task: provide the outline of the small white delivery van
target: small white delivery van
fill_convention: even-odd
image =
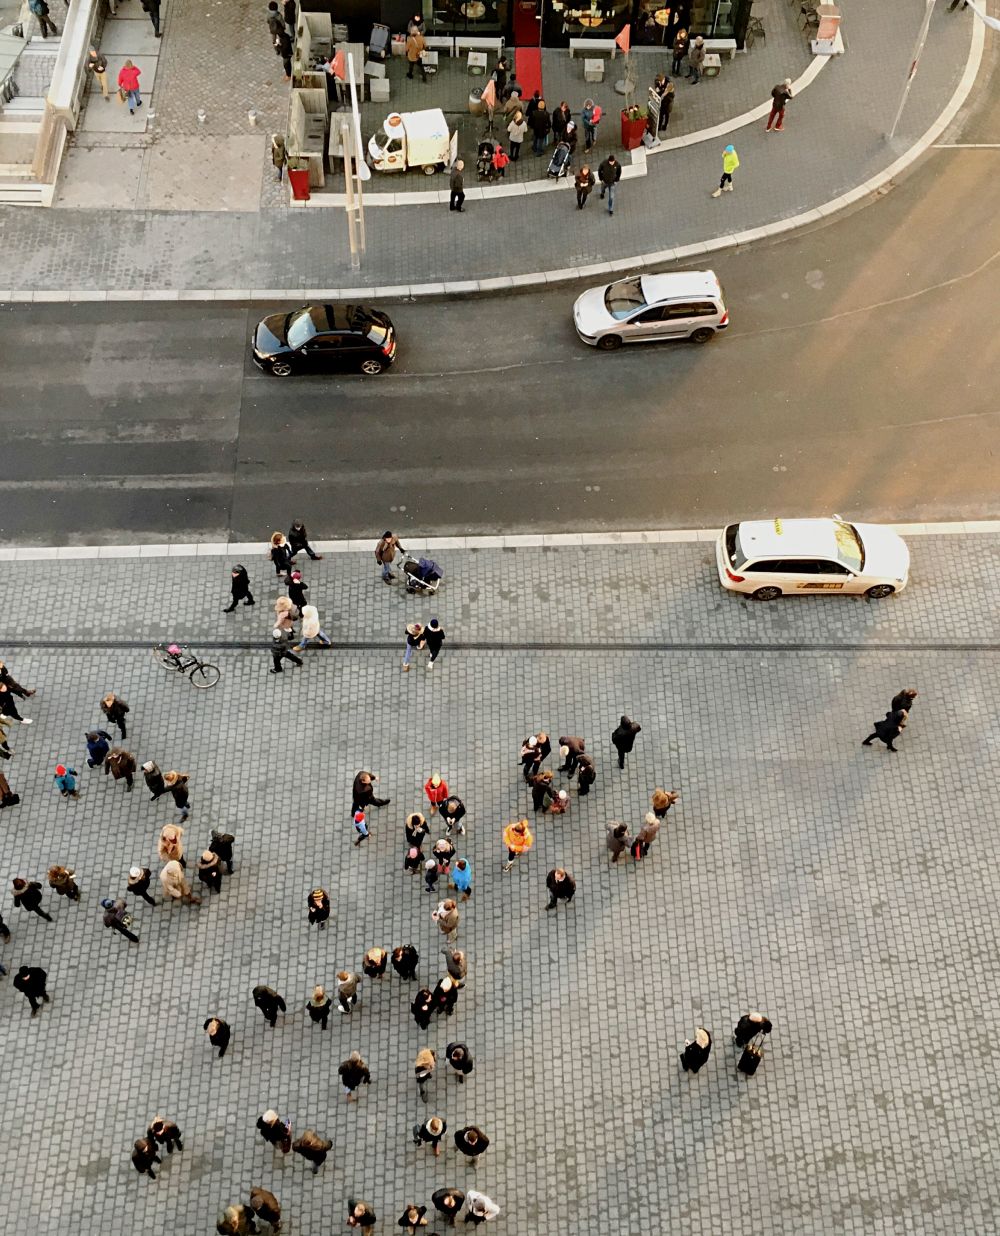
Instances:
[[[407,113],[392,113],[384,120],[382,131],[372,136],[368,145],[368,156],[374,170],[383,172],[402,171],[419,166],[429,175],[452,164],[457,156],[457,132],[451,135],[443,111],[439,108]]]

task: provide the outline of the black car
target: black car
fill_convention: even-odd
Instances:
[[[360,306],[323,304],[303,307],[290,312],[270,315],[257,325],[252,342],[253,360],[260,368],[277,376],[288,376],[294,373],[315,373],[339,370],[357,370],[367,375],[376,375],[393,363],[396,351],[396,334],[392,323],[386,315],[377,310]]]

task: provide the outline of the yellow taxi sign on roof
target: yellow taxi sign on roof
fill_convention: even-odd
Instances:
[[[774,527],[776,535],[781,535],[783,531],[781,519],[779,518],[775,518],[774,523]]]

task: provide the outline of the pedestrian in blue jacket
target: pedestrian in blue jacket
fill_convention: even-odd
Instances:
[[[108,753],[112,739],[110,734],[102,730],[94,730],[86,733],[85,737],[87,745],[88,756],[87,763],[90,768],[101,766]]]

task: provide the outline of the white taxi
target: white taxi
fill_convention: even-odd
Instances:
[[[725,527],[716,544],[716,555],[720,582],[725,589],[746,593],[759,600],[771,600],[783,595],[823,592],[863,594],[871,598],[884,598],[905,588],[909,578],[909,551],[903,540],[891,529],[874,524],[850,523],[836,516],[830,518],[780,519],[741,522]]]

